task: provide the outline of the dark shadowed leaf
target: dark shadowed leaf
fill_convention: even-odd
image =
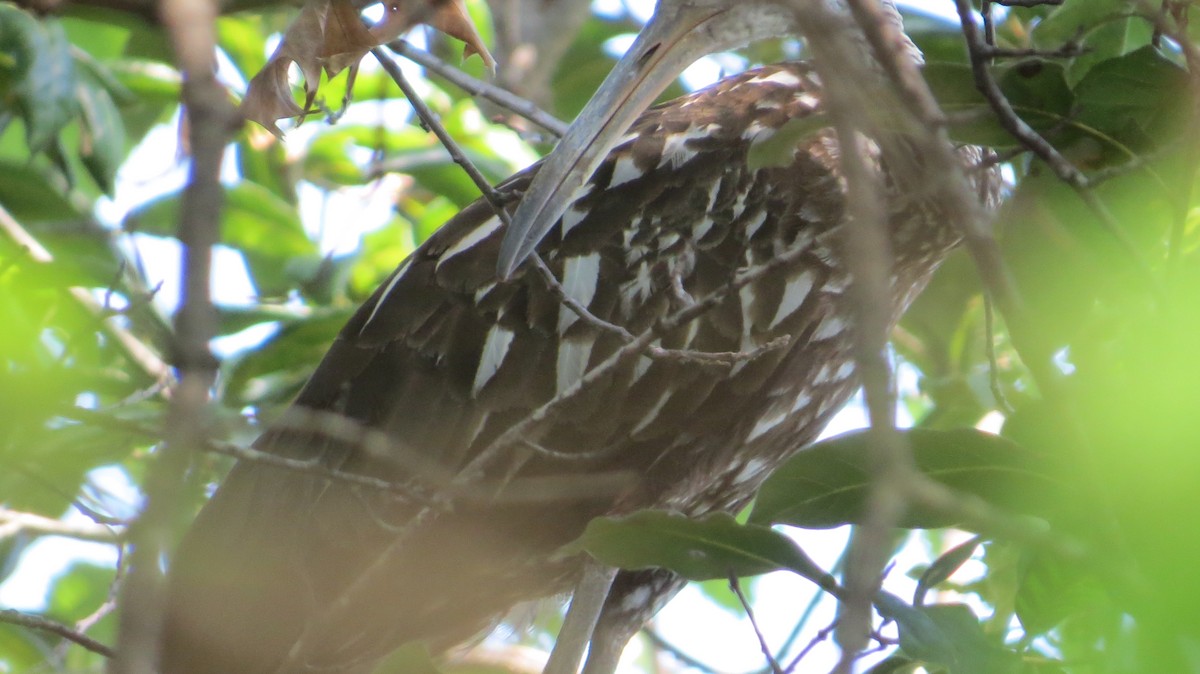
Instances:
[[[914,604],[920,605],[924,603],[924,597],[928,590],[949,579],[974,553],[984,540],[977,536],[944,553],[928,567],[919,580],[914,596]]]
[[[0,100],[15,104],[25,121],[27,144],[34,153],[44,150],[55,140],[59,132],[79,112],[75,94],[75,71],[68,40],[60,24],[52,19],[38,21],[25,12],[10,5],[0,5],[0,76]]]
[[[899,628],[901,649],[906,655],[943,668],[949,674],[1008,674],[1016,671],[1020,664],[1019,657],[1003,648],[1001,643],[985,635],[975,615],[967,606],[959,604],[947,604],[923,606],[910,606],[892,595],[881,592],[876,601],[877,609],[882,616],[894,620]]]
[[[940,430],[910,429],[901,432],[909,443],[918,469],[929,477],[964,493],[980,497],[993,506],[1007,511],[1033,515],[1044,514],[1055,483],[1044,459],[1003,438],[971,429]],[[871,454],[866,431],[853,431],[816,444],[785,463],[765,483],[758,496],[750,521],[759,524],[781,523],[810,528],[828,528],[861,521],[869,482]],[[906,515],[900,525],[911,528],[933,528],[961,524],[953,514],[935,513],[915,506]]]
[[[604,563],[628,569],[668,568],[691,580],[704,580],[727,577],[731,574],[739,576],[755,575],[781,569],[791,570],[825,587],[836,585],[833,578],[813,563],[790,538],[767,527],[740,524],[730,515],[719,513],[697,520],[664,511],[649,510],[622,517],[599,517],[590,523],[582,537],[567,547],[570,552],[584,550]]]
[[[1188,77],[1186,71],[1160,54],[1155,48],[1147,46],[1131,53],[1096,64],[1074,88],[1078,107],[1078,120],[1107,134],[1118,134],[1132,127],[1159,138],[1179,133],[1190,109],[1187,97]]]

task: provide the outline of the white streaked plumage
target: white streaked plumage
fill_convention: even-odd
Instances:
[[[493,378],[503,362],[514,337],[513,331],[496,324],[491,327],[486,337],[472,387],[472,395],[477,396],[484,386]]]
[[[799,309],[809,295],[813,287],[815,276],[812,271],[806,270],[798,275],[791,277],[786,283],[783,294],[775,315],[770,325],[772,329]]]
[[[585,308],[589,306],[595,294],[599,277],[600,259],[600,253],[594,253],[584,256],[576,256],[568,258],[564,261],[562,284],[566,296]],[[580,318],[571,308],[564,305],[559,307],[558,331],[560,335]]]
[[[580,338],[578,339],[565,339],[560,342],[557,352],[556,373],[556,394],[560,395],[578,381],[586,371],[594,341],[589,338]]]
[[[434,269],[440,269],[441,265],[456,256],[467,251],[499,229],[501,223],[498,217],[494,216],[485,221],[462,237],[450,248],[441,255]]]

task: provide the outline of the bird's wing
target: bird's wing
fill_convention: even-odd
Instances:
[[[529,263],[507,282],[494,277],[503,225],[482,200],[462,210],[401,264],[350,320],[289,411],[257,444],[258,449],[332,469],[411,485],[401,494],[371,490],[264,464],[239,463],[198,519],[178,555],[168,650],[179,654],[221,643],[231,656],[220,667],[246,667],[244,658],[276,663],[300,639],[331,663],[417,637],[461,638],[489,615],[520,599],[563,590],[567,565],[547,561],[550,552],[576,535],[587,520],[619,502],[642,506],[704,469],[715,482],[739,471],[731,453],[751,440],[782,457],[831,409],[802,408],[792,390],[799,381],[816,379],[839,399],[849,390],[850,371],[835,367],[818,380],[825,360],[846,355],[822,349],[821,327],[836,305],[821,289],[845,286],[832,264],[831,231],[841,220],[842,186],[834,174],[827,133],[786,140],[796,147],[791,164],[753,169],[746,161],[750,146],[767,141],[788,120],[813,115],[819,105],[813,75],[801,64],[761,68],[647,112],[599,169],[537,250],[565,293],[600,319],[639,335],[664,317],[727,287],[740,274],[799,246],[806,256],[740,290],[724,294],[710,311],[658,335],[656,346],[688,352],[749,352],[782,338],[784,347],[729,366],[632,356],[526,430],[516,442],[496,446],[503,434],[552,400],[560,399],[625,343],[621,336],[573,313]],[[482,495],[452,490],[456,507],[413,532],[412,519],[459,478],[463,469],[493,450],[496,456],[466,485]],[[353,605],[354,624],[312,628],[346,589],[381,567],[391,582],[375,582]],[[539,477],[556,486],[534,500],[521,493]],[[536,165],[500,187],[517,193],[528,184]],[[723,497],[741,500],[754,483],[730,482]],[[596,492],[598,473],[632,476]],[[762,407],[787,411],[766,427],[759,417]]]

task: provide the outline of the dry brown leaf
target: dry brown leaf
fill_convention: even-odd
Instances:
[[[371,48],[394,39],[416,25],[426,24],[465,42],[464,58],[477,53],[489,68],[494,68],[494,62],[470,19],[462,0],[395,0],[385,4],[384,18],[368,28],[361,20],[357,6],[350,0],[309,0],[286,32],[282,41],[265,66],[251,79],[241,106],[243,116],[262,125],[279,139],[284,135],[275,123],[280,119],[304,116],[309,111],[318,92],[321,70],[331,77],[349,68],[344,107],[349,101],[359,62]],[[298,65],[304,80],[305,100],[303,107],[295,102],[288,78],[291,63]]]

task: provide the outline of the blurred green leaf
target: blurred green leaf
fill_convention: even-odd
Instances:
[[[911,429],[901,432],[911,448],[917,468],[927,476],[963,493],[981,498],[993,506],[1007,512],[1046,516],[1057,481],[1047,459],[998,436],[969,429],[948,430]],[[868,431],[853,431],[816,444],[801,452],[774,472],[759,492],[750,521],[759,525],[779,523],[811,528],[827,528],[861,521],[872,472]],[[901,520],[900,525],[909,528],[929,528],[963,525],[953,514],[933,512],[914,504]]]
[[[0,87],[0,101],[17,107],[26,123],[26,141],[33,152],[39,152],[47,148],[61,130],[79,112],[75,96],[75,73],[69,43],[61,25],[53,20],[38,21],[23,11],[10,5],[0,5]]]
[[[221,241],[244,254],[259,295],[270,297],[284,295],[299,279],[293,275],[293,265],[305,257],[317,256],[317,246],[308,237],[293,206],[262,186],[244,180],[225,190],[225,204],[222,213]],[[154,201],[129,215],[127,229],[151,234],[173,236],[178,222],[180,196],[176,194]]]
[[[1158,140],[1178,136],[1191,110],[1187,100],[1188,77],[1186,71],[1161,55],[1155,48],[1147,46],[1136,51],[1097,63],[1074,88],[1079,112],[1078,121],[1109,135],[1125,137],[1131,126]],[[1128,160],[1127,153],[1118,158]]]
[[[585,551],[604,563],[626,569],[667,568],[690,580],[703,580],[756,575],[779,569],[788,569],[825,587],[836,585],[834,579],[809,559],[791,539],[767,527],[738,524],[732,516],[720,512],[698,520],[666,512],[649,510],[622,517],[604,517],[593,520],[579,539],[567,547],[568,552]]]
[[[924,603],[924,596],[929,590],[947,580],[967,561],[968,561],[983,542],[982,537],[976,536],[958,545],[939,556],[926,570],[920,577],[914,596],[913,604],[920,605]]]

